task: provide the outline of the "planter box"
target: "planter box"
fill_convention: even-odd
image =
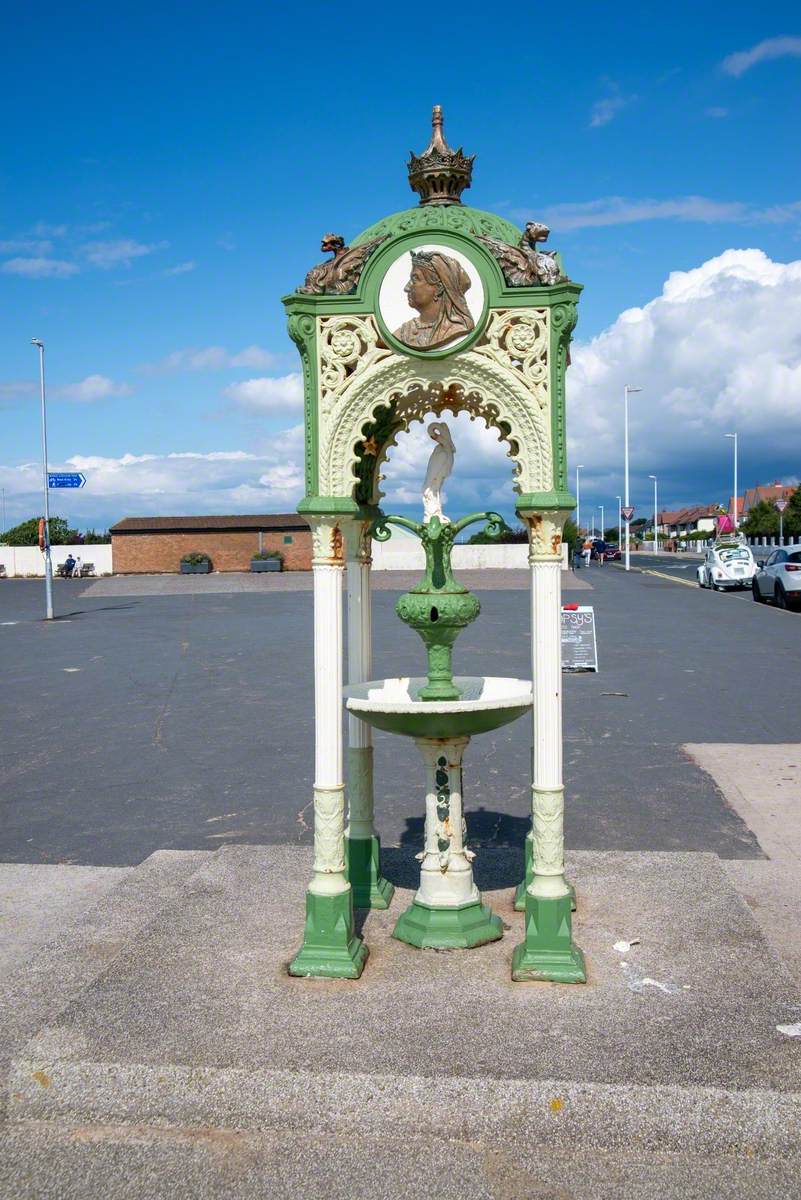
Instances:
[[[182,563],[180,565],[180,574],[193,574],[195,573],[202,574],[210,573],[210,563],[206,562],[199,564]]]
[[[281,571],[282,567],[282,563],[280,559],[252,559],[250,565],[251,572]]]

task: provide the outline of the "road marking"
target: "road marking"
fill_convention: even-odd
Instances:
[[[698,584],[682,578],[676,578],[675,576],[653,569],[645,568],[641,568],[642,573],[644,573],[655,576],[689,587],[696,587]]]

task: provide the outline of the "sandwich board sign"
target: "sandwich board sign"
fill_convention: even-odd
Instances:
[[[593,607],[568,604],[561,607],[561,650],[563,671],[598,671],[597,646]]]

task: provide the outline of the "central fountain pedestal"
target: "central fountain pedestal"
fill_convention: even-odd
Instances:
[[[473,854],[465,848],[466,827],[463,815],[462,790],[462,758],[470,737],[442,739],[416,737],[415,742],[424,760],[426,772],[425,846],[422,853],[420,886],[412,903],[399,918],[393,933],[395,938],[421,948],[468,948],[502,938],[502,921],[484,905],[473,878],[472,863]]]
[[[420,700],[427,679],[402,677],[365,683],[344,689],[347,709],[361,720],[385,731],[413,737],[425,763],[426,781],[425,847],[418,857],[421,862],[420,886],[411,904],[399,918],[392,936],[419,948],[457,949],[474,947],[503,937],[502,921],[483,903],[473,878],[472,861],[475,855],[465,847],[466,828],[463,813],[462,786],[462,757],[472,735],[493,730],[526,713],[531,708],[532,694],[530,681],[492,677],[455,677],[461,700]]]

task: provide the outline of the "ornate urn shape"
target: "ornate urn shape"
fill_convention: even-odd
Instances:
[[[378,541],[386,541],[391,535],[388,525],[393,524],[407,528],[421,538],[426,558],[426,569],[423,577],[415,587],[401,596],[396,605],[396,611],[401,620],[419,633],[425,645],[428,659],[428,681],[419,693],[419,699],[427,701],[459,700],[462,694],[453,681],[452,650],[457,636],[480,614],[480,603],[477,597],[455,579],[451,568],[451,555],[456,536],[469,525],[478,521],[486,521],[489,535],[497,538],[505,523],[500,515],[491,511],[470,515],[455,523],[433,514],[424,525],[400,516],[382,516],[373,523],[371,533]]]

